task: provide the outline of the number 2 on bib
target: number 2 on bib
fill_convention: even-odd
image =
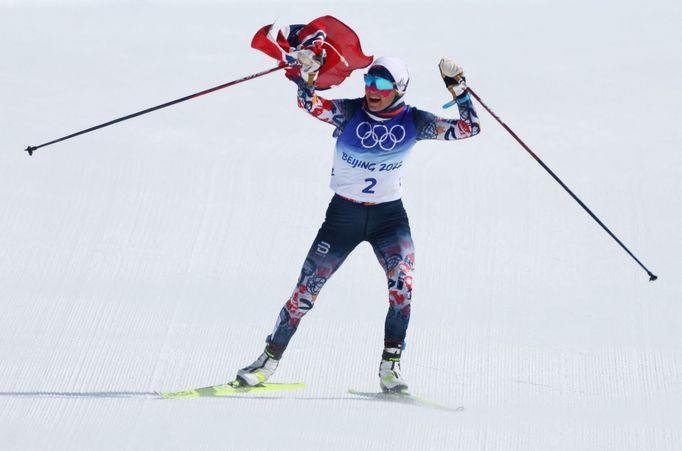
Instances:
[[[364,193],[370,194],[374,194],[376,192],[371,188],[374,188],[377,183],[377,180],[373,178],[367,178],[363,180],[369,184],[361,191]]]

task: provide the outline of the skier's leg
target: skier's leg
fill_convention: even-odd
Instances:
[[[375,232],[370,240],[375,253],[387,276],[389,302],[389,306],[385,321],[384,347],[379,372],[381,388],[386,391],[399,391],[407,389],[407,385],[400,373],[400,359],[410,318],[413,280],[413,275],[415,264],[414,246],[411,236],[408,220],[401,203],[389,207],[387,206],[380,216],[386,217],[382,227]]]
[[[312,244],[304,262],[296,287],[291,296],[280,311],[273,332],[266,338],[267,346],[262,355],[252,364],[238,371],[238,379],[249,385],[255,385],[264,381],[273,374],[282,355],[304,315],[311,310],[319,293],[326,282],[340,266],[353,249],[363,240],[362,234],[364,230],[362,206],[351,203],[335,196],[332,200],[327,211],[325,220]]]
[[[313,307],[318,295],[326,282],[340,266],[358,242],[346,240],[343,236],[335,236],[323,225],[315,239],[307,255],[294,291],[280,311],[272,333],[266,339],[268,344],[266,348],[275,358],[279,359],[296,331],[301,320]]]
[[[384,341],[385,347],[402,348],[410,319],[413,279],[415,264],[414,246],[409,229],[395,230],[385,234],[372,242],[375,254],[387,275],[389,306],[385,322],[385,328]]]

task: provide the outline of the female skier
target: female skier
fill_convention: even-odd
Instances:
[[[359,243],[366,241],[370,243],[388,278],[389,309],[385,320],[384,347],[379,370],[381,390],[388,392],[406,391],[407,385],[400,372],[400,361],[409,320],[415,261],[414,250],[408,219],[401,200],[402,188],[401,177],[411,149],[417,141],[427,139],[450,140],[467,138],[480,133],[478,118],[466,88],[462,68],[450,60],[442,59],[438,66],[447,88],[456,98],[460,119],[444,119],[406,104],[403,99],[409,80],[408,68],[400,59],[388,57],[378,58],[364,76],[365,96],[360,98],[328,100],[315,95],[315,81],[323,60],[309,50],[301,50],[297,56],[301,66],[301,76],[291,77],[298,84],[298,106],[317,118],[335,126],[336,147],[330,186],[335,193],[326,212],[326,217],[305,259],[295,290],[279,313],[273,332],[267,337],[265,350],[253,363],[237,372],[237,383],[252,386],[265,382],[274,373],[284,352],[304,315],[311,309],[322,287]]]

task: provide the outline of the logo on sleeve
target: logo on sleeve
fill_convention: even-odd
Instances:
[[[470,136],[472,132],[472,128],[471,127],[467,122],[463,120],[459,120],[457,124],[460,133],[460,137],[468,137]]]

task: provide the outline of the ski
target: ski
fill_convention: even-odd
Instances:
[[[236,380],[225,384],[211,386],[180,391],[163,391],[155,393],[159,396],[165,399],[201,397],[220,397],[259,392],[263,392],[286,391],[300,389],[305,387],[305,383],[272,383],[260,384],[256,386],[242,386]]]
[[[465,409],[462,405],[455,408],[442,405],[426,399],[411,394],[407,392],[365,392],[350,388],[348,392],[353,395],[360,396],[369,399],[380,401],[392,402],[422,407],[451,412],[459,412]]]

